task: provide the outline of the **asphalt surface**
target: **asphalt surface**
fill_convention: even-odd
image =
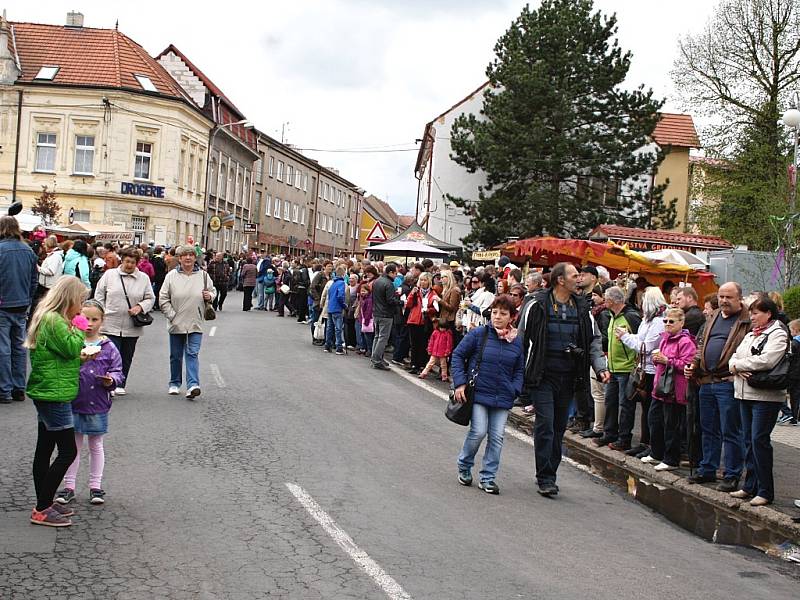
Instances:
[[[211,599],[224,598],[609,598],[787,599],[798,597],[797,569],[752,551],[709,544],[676,527],[587,474],[562,464],[558,499],[542,499],[535,493],[532,447],[507,435],[499,474],[500,496],[457,485],[455,461],[466,430],[444,420],[442,401],[393,373],[374,371],[362,357],[327,354],[310,344],[309,328],[270,313],[241,313],[241,294],[232,294],[216,322],[208,323],[201,353],[202,395],[194,402],[168,395],[168,345],[164,319],[159,316],[139,343],[126,396],[115,400],[106,441],[105,506],[88,505],[86,454],[79,475],[77,514],[73,527],[54,531],[26,523],[34,498],[30,472],[36,429],[34,409],[29,401],[0,407],[0,599],[139,598]],[[292,492],[300,487],[325,515],[314,517]]]

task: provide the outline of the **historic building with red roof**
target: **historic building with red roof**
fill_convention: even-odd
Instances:
[[[133,232],[135,240],[169,244],[184,243],[190,235],[199,241],[203,230],[208,139],[213,122],[155,59],[120,30],[85,27],[81,13],[69,13],[65,25],[26,23],[0,20],[0,183],[0,204],[7,204],[17,197],[28,210],[44,186],[54,191],[62,210],[61,225],[70,220],[110,226]]]

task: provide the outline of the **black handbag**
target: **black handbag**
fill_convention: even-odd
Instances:
[[[758,389],[782,390],[788,388],[789,381],[790,365],[792,357],[790,341],[787,345],[787,351],[772,369],[752,372],[750,376],[746,381],[749,386]],[[769,335],[768,333],[758,347],[753,347],[751,351],[753,355],[760,355],[766,344]]]
[[[665,369],[658,378],[654,387],[654,395],[663,398],[672,398],[675,394],[675,380],[674,367],[671,365],[667,365]]]
[[[467,427],[470,423],[474,400],[475,386],[489,332],[488,326],[486,326],[477,361],[475,366],[466,385],[465,392],[466,401],[462,403],[456,401],[455,396],[455,388],[451,385],[449,396],[449,401],[445,410],[445,415],[447,419],[457,424]]]
[[[625,392],[625,396],[628,400],[636,402],[644,400],[647,396],[646,383],[646,374],[645,370],[646,354],[645,345],[642,343],[639,354],[639,360],[636,366],[629,376],[626,385]]]
[[[131,317],[131,318],[135,327],[142,327],[150,325],[153,323],[153,319],[151,315],[143,311]],[[120,280],[126,300],[129,309],[133,308],[132,307],[125,287],[124,280],[120,273]]]
[[[211,301],[204,301],[204,311],[203,316],[204,320],[209,321],[216,319],[216,313],[214,309]],[[207,274],[204,270],[203,274],[204,280],[204,291],[208,290]]]

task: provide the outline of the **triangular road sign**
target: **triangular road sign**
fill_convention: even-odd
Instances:
[[[384,242],[388,240],[388,237],[385,232],[381,223],[377,221],[366,238],[367,242]]]

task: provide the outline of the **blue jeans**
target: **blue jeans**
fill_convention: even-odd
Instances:
[[[256,305],[256,309],[264,309],[265,295],[265,284],[257,282],[256,285],[255,291]]]
[[[14,313],[0,310],[0,398],[11,398],[12,391],[18,390],[22,391],[26,389],[26,382],[27,352],[23,345],[26,335],[26,312]]]
[[[361,327],[361,320],[356,318],[355,322],[356,344],[356,348],[362,351],[365,347],[364,335],[362,334]]]
[[[744,444],[739,403],[734,397],[734,389],[733,382],[712,383],[701,385],[699,392],[699,408],[702,437],[701,438],[703,457],[698,471],[702,475],[715,475],[720,465],[721,453],[724,449],[724,478],[739,478],[743,470]]]
[[[484,438],[488,435],[488,439],[483,458],[483,465],[479,475],[481,482],[494,481],[498,469],[503,443],[504,430],[508,414],[508,409],[494,408],[475,403],[473,407],[469,430],[458,458],[458,470],[471,470],[475,462],[474,458]]]
[[[606,439],[613,441],[617,440],[624,444],[629,444],[631,440],[635,414],[635,401],[629,401],[626,397],[625,391],[630,373],[612,373],[610,381],[606,386],[605,397],[605,414],[603,434]]]
[[[536,411],[533,431],[537,482],[541,485],[555,483],[557,470],[561,462],[563,438],[568,418],[569,407],[574,394],[575,380],[575,373],[548,373],[538,387],[530,391],[530,396]]]
[[[746,454],[746,476],[742,489],[753,495],[762,497],[770,501],[774,501],[773,458],[773,450],[770,439],[771,433],[775,425],[781,405],[774,402],[740,400],[739,405],[744,437],[744,443]]]
[[[335,336],[335,344],[337,350],[343,349],[344,345],[343,332],[343,313],[339,312],[335,313],[329,313],[326,325],[326,333],[325,348],[330,350],[333,346]]]
[[[194,386],[199,386],[199,361],[198,357],[202,340],[202,333],[195,332],[187,334],[169,334],[170,346],[170,386],[180,387],[182,383],[182,371],[184,356],[186,364],[186,372],[187,388]]]

